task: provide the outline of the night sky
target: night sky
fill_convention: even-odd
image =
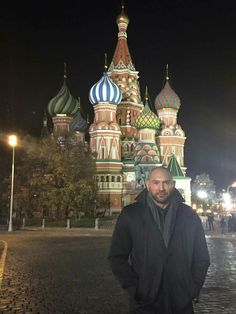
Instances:
[[[142,97],[147,84],[152,103],[165,84],[165,65],[169,63],[169,73],[171,86],[181,98],[181,106],[178,116],[178,121],[187,135],[185,150],[185,163],[188,169],[187,174],[193,178],[198,174],[205,172],[215,181],[217,188],[226,188],[236,177],[236,31],[235,11],[228,2],[179,0],[165,1],[142,1],[126,0],[125,11],[130,20],[128,31],[128,43],[133,62],[140,75],[140,85]],[[13,130],[27,132],[37,137],[41,133],[43,114],[50,99],[57,94],[63,83],[63,63],[67,62],[67,85],[74,97],[80,97],[84,117],[89,113],[91,121],[93,116],[92,107],[88,99],[90,87],[102,77],[104,62],[104,53],[108,54],[108,63],[110,63],[116,46],[118,30],[115,17],[120,13],[121,1],[117,0],[85,1],[69,1],[24,1],[12,6],[10,2],[1,6],[0,17],[0,68],[1,72],[0,97],[1,105],[0,128],[3,133]]]

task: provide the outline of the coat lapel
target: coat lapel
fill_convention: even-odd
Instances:
[[[171,222],[170,229],[170,231],[168,243],[168,248],[167,246],[168,251],[167,255],[169,255],[170,251],[169,249],[171,244],[172,238],[174,235],[177,219],[178,209],[179,211],[179,206],[173,206],[172,210],[173,210]]]

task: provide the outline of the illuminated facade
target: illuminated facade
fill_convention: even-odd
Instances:
[[[97,211],[107,206],[107,214],[118,213],[123,206],[133,201],[141,189],[145,187],[145,181],[150,170],[154,167],[163,165],[171,170],[176,181],[176,186],[182,193],[187,203],[191,204],[190,178],[186,177],[186,168],[184,164],[184,154],[185,134],[177,120],[177,116],[180,105],[180,99],[170,86],[167,67],[166,81],[165,86],[156,97],[155,102],[156,113],[150,109],[150,101],[146,90],[144,105],[141,99],[139,84],[139,72],[136,70],[129,51],[127,40],[127,29],[129,20],[123,9],[121,13],[117,18],[118,32],[117,45],[109,68],[105,70],[103,75],[99,81],[90,88],[89,97],[94,109],[94,120],[88,129],[88,124],[82,117],[79,110],[79,102],[72,97],[66,85],[66,75],[61,91],[48,103],[48,110],[52,118],[54,127],[54,134],[62,143],[65,136],[77,134],[78,141],[84,141],[84,135],[88,130],[90,137],[89,145],[92,151],[97,152],[97,173],[96,178],[99,189],[97,204]]]

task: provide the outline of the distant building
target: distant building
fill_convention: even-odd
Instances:
[[[154,167],[163,165],[171,170],[176,181],[176,186],[180,191],[189,205],[191,203],[190,178],[186,176],[186,168],[184,164],[184,154],[185,134],[177,120],[177,116],[180,105],[180,99],[170,85],[167,66],[166,80],[164,88],[157,95],[154,103],[156,112],[151,111],[147,88],[144,103],[141,99],[139,84],[139,73],[135,68],[129,50],[127,40],[127,30],[129,19],[122,8],[121,14],[117,17],[118,33],[117,45],[109,68],[105,68],[103,75],[100,80],[91,87],[89,97],[94,109],[94,120],[91,125],[81,116],[79,100],[74,99],[69,90],[66,83],[66,70],[64,76],[64,82],[60,92],[48,103],[48,110],[53,122],[53,134],[61,145],[68,136],[76,143],[81,142],[85,143],[85,135],[89,133],[89,143],[91,150],[97,153],[96,165],[97,169],[96,179],[99,189],[97,203],[97,212],[107,207],[107,214],[119,213],[123,206],[133,202],[140,190],[145,187],[145,181],[150,170]]]

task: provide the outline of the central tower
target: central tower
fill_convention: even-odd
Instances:
[[[120,126],[121,132],[122,159],[129,159],[134,157],[134,143],[137,138],[137,130],[133,124],[134,119],[142,109],[143,105],[141,101],[139,84],[138,79],[139,78],[138,73],[135,68],[129,51],[127,40],[127,29],[129,22],[129,18],[124,12],[124,7],[123,5],[121,13],[116,20],[118,27],[118,39],[116,48],[108,72],[108,74],[114,83],[115,82],[122,92],[122,99],[117,108],[117,121]]]

